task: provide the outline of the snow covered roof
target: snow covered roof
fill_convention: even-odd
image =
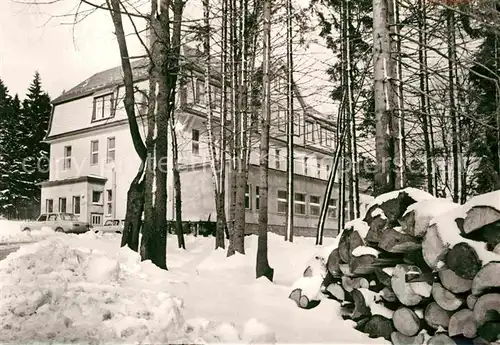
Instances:
[[[89,95],[99,90],[116,86],[123,85],[123,74],[121,65],[116,67],[99,72],[93,75],[87,79],[81,82],[52,101],[54,105],[66,102],[71,100]],[[146,79],[148,75],[149,58],[143,58],[131,62],[134,82]],[[197,49],[185,46],[184,45],[181,59],[185,64],[189,64],[191,66],[189,67],[202,65],[202,57]],[[214,66],[214,70],[218,69]]]
[[[83,176],[64,179],[60,180],[46,181],[40,182],[39,185],[43,187],[48,187],[61,185],[77,183],[84,182],[95,183],[104,184],[107,180],[107,178],[105,177],[100,176],[96,175],[86,175],[88,176]]]

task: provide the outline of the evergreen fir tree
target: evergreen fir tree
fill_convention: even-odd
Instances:
[[[15,216],[16,206],[20,198],[20,192],[16,182],[19,178],[19,167],[15,165],[16,157],[21,151],[18,146],[19,135],[18,128],[20,127],[18,117],[21,107],[17,94],[13,99],[8,93],[8,89],[0,79],[0,213],[10,217]]]
[[[48,130],[51,109],[50,98],[47,93],[43,91],[40,75],[36,72],[32,83],[28,89],[27,97],[23,102],[21,124],[22,122],[22,132],[20,145],[23,149],[23,157],[22,161],[23,167],[23,179],[19,181],[27,191],[23,195],[33,202],[40,202],[40,189],[37,184],[42,181],[48,179],[48,167],[49,145],[43,142]]]

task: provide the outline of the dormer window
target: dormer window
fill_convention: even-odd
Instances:
[[[94,105],[93,110],[92,121],[98,121],[110,118],[112,118],[114,114],[113,109],[113,93],[102,95],[94,98]]]

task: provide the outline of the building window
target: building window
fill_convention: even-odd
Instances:
[[[53,212],[53,199],[46,199],[46,212],[49,213]]]
[[[96,121],[105,119],[113,117],[113,93],[101,96],[94,98],[94,108],[93,112],[92,121]]]
[[[294,124],[294,131],[293,131],[295,136],[300,137],[303,129],[302,126],[303,126],[301,114],[299,112],[295,111],[293,114]]]
[[[107,197],[107,214],[108,216],[112,215],[113,205],[113,195],[112,190],[108,190],[106,191]]]
[[[305,203],[306,198],[305,194],[301,193],[295,193],[294,201],[295,205],[295,213],[299,215],[305,215],[306,213],[306,201]]]
[[[331,130],[325,127],[322,127],[322,136],[321,134],[322,139],[322,143],[324,146],[331,147],[332,145],[332,134]]]
[[[336,218],[337,216],[337,199],[333,199],[333,198],[329,200],[328,205],[328,217],[331,218]]]
[[[251,209],[251,186],[247,184],[245,190],[245,209]]]
[[[282,190],[278,190],[278,194],[277,198],[278,204],[278,213],[286,213],[287,211],[287,192]]]
[[[317,178],[320,178],[321,176],[321,164],[319,163],[317,163]]]
[[[326,167],[326,169],[327,179],[330,171],[330,165],[327,164]]]
[[[279,149],[275,149],[275,167],[278,171],[281,167],[280,168],[281,159],[280,151]]]
[[[260,207],[260,203],[259,192],[260,194],[259,186],[256,186],[255,197],[255,207],[257,211]]]
[[[72,152],[72,147],[70,146],[65,146],[64,149],[64,157],[63,166],[64,170],[68,170],[71,169],[71,165],[72,157],[71,158]]]
[[[198,104],[203,105],[205,102],[205,86],[203,81],[198,79],[196,80],[195,99],[195,104]]]
[[[66,213],[67,207],[66,209],[67,203],[67,202],[66,198],[61,198],[63,197],[59,198],[59,212],[64,213]]]
[[[111,163],[115,161],[115,138],[113,137],[109,137],[111,138],[107,138],[107,155],[106,159],[107,163]]]
[[[305,130],[306,132],[306,140],[310,142],[314,142],[315,140],[315,136],[314,129],[315,131],[314,124],[314,123],[308,121],[307,120],[305,124],[306,126]]]
[[[102,199],[102,191],[98,191],[94,190],[92,193],[92,203],[94,204],[101,205],[103,204]]]
[[[308,157],[304,157],[304,175],[306,175],[307,177],[308,173]]]
[[[103,217],[103,215],[98,213],[91,213],[91,225],[102,225]]]
[[[195,129],[193,129],[192,132],[192,154],[195,155],[199,155],[199,131]]]
[[[319,216],[320,214],[320,197],[318,196],[311,195],[309,198],[309,214],[312,216]]]
[[[94,140],[92,141],[91,142],[91,165],[95,165],[98,164],[98,160],[99,160],[98,156],[99,152],[99,144],[98,140]]]
[[[81,207],[80,196],[73,196],[73,212],[75,215],[79,215],[81,212]]]
[[[349,214],[349,203],[346,199],[346,202],[344,204],[344,218],[347,222],[348,221],[350,217]]]
[[[278,106],[277,112],[278,126],[278,130],[281,132],[286,132],[287,124],[287,118],[286,120],[287,113],[286,109],[279,107]]]
[[[215,86],[212,86],[212,92],[213,96],[212,101],[212,107],[215,109],[219,107],[220,106],[221,98],[221,89]]]

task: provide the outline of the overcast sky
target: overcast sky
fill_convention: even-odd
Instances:
[[[76,1],[68,0],[52,5],[41,5],[37,6],[20,4],[10,0],[0,0],[0,77],[7,86],[12,94],[17,93],[23,97],[37,69],[41,75],[43,85],[53,99],[57,97],[64,89],[68,89],[87,78],[91,75],[104,69],[116,66],[119,59],[118,48],[114,38],[111,21],[108,14],[104,12],[94,14],[78,25],[74,26],[67,24],[72,22],[72,18],[60,17],[52,17],[70,13]]]
[[[36,70],[40,73],[44,89],[54,98],[97,72],[120,65],[118,49],[113,32],[113,26],[109,14],[104,11],[98,11],[76,25],[72,25],[74,18],[65,14],[75,14],[75,7],[79,0],[61,0],[49,5],[31,5],[19,3],[32,1],[50,2],[46,0],[0,0],[0,77],[13,95],[17,93],[23,98]],[[296,62],[300,65],[295,76],[296,80],[313,87],[312,91],[304,90],[304,94],[317,94],[319,89],[327,93],[330,88],[324,86],[328,84],[324,66],[317,61],[328,59],[322,55],[320,47],[314,47],[308,53],[296,56]],[[309,102],[321,111],[331,112],[331,106],[315,99]],[[140,46],[137,41],[129,40],[132,55],[140,55]],[[187,2],[196,7],[184,13],[192,13],[202,9],[194,2]],[[307,85],[302,85],[303,90]]]

